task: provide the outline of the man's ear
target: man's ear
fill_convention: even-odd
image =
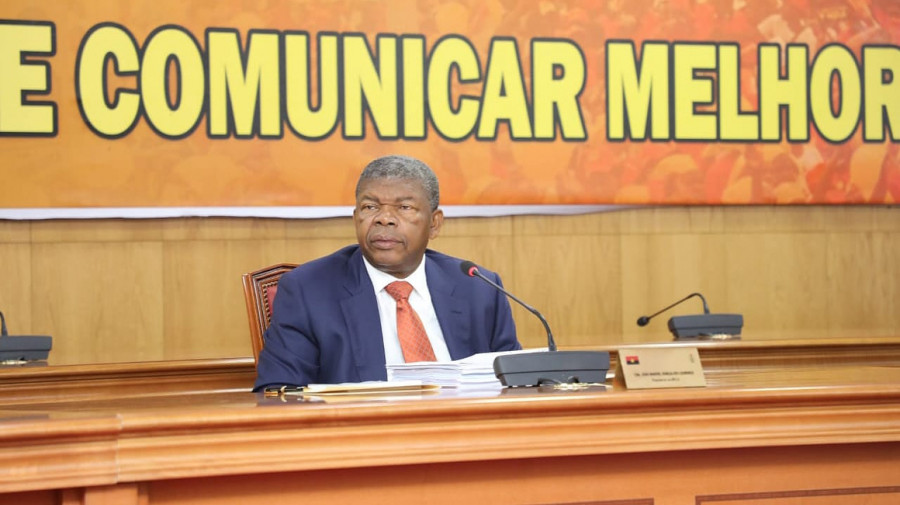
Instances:
[[[431,220],[431,224],[430,228],[429,239],[433,239],[437,237],[439,233],[443,223],[444,216],[443,211],[439,208],[432,213]]]

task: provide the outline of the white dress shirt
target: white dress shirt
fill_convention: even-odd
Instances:
[[[385,289],[388,284],[400,280],[410,283],[413,287],[408,300],[422,322],[434,352],[437,361],[451,361],[450,355],[439,323],[432,302],[427,284],[425,269],[426,256],[422,260],[414,272],[405,279],[396,278],[375,268],[363,257],[364,265],[373,285],[379,310],[386,364],[405,363],[397,332],[396,301]]]

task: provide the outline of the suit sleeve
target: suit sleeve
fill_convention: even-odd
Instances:
[[[495,293],[494,330],[490,345],[491,351],[503,351],[518,350],[522,348],[517,338],[515,324],[513,320],[509,301],[506,295],[497,290],[492,289]],[[503,286],[502,282],[498,274],[491,272],[492,280],[499,285]]]
[[[296,276],[286,275],[280,279],[273,306],[273,320],[264,335],[264,344],[257,363],[257,377],[253,391],[259,391],[268,386],[280,386],[284,385],[303,386],[316,381],[319,372],[320,354],[319,345],[312,333],[310,316],[303,298],[303,291]]]

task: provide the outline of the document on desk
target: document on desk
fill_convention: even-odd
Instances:
[[[479,389],[500,389],[504,387],[496,376],[493,367],[494,360],[498,356],[506,354],[537,351],[547,349],[531,349],[527,350],[480,353],[458,360],[447,362],[419,362],[390,364],[386,365],[388,382],[411,380],[418,380],[424,383],[437,385],[444,388]]]

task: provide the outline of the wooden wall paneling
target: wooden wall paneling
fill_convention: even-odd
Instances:
[[[345,217],[340,217],[321,219],[293,219],[285,221],[285,237],[289,239],[303,239],[307,240],[326,239],[344,239],[349,245],[356,242],[355,230],[352,218],[349,214]]]
[[[4,314],[10,334],[31,334],[47,330],[42,329],[43,321],[39,320],[32,320],[32,304],[31,245],[27,243],[8,243],[0,241],[0,311]]]
[[[158,241],[162,239],[161,220],[151,219],[77,219],[73,220],[49,220],[32,222],[32,243],[102,242],[135,242]]]
[[[728,303],[720,286],[724,276],[723,267],[724,219],[720,207],[651,207],[632,209],[618,213],[621,223],[622,261],[621,265],[622,331],[621,342],[655,342],[672,340],[665,321],[673,315],[697,312],[700,306],[693,300],[669,313],[661,314],[645,327],[638,327],[635,322],[639,316],[651,314],[696,291],[702,292],[709,302],[723,312]]]
[[[785,233],[823,231],[834,226],[836,216],[842,213],[843,207],[801,206],[736,206],[715,208],[722,216],[723,229],[729,233],[768,233],[787,232]],[[846,208],[849,222],[856,223],[862,222],[868,213],[863,208]]]
[[[284,238],[286,225],[285,220],[277,219],[210,217],[206,218],[194,217],[192,218],[177,218],[160,220],[160,226],[163,240],[167,241],[204,240],[230,240],[234,241],[247,240],[271,240]]]
[[[742,308],[740,300],[730,300],[727,291],[728,276],[727,239],[720,234],[690,234],[684,233],[662,234],[652,233],[623,235],[621,239],[622,245],[622,278],[619,286],[622,303],[622,342],[659,342],[673,339],[667,327],[667,320],[676,315],[702,313],[702,302],[698,299],[692,299],[656,317],[645,327],[637,327],[636,320],[643,315],[650,315],[696,291],[704,295],[713,312],[739,312]]]
[[[432,249],[473,262],[500,275],[503,284],[506,289],[518,294],[515,287],[516,273],[514,259],[516,254],[512,234],[512,217],[500,218],[446,218],[441,234],[429,244]],[[521,340],[525,328],[532,323],[533,315],[528,314],[527,318],[516,311],[516,302],[509,300],[513,310],[513,317]],[[484,282],[478,279],[469,279],[473,282]],[[460,271],[459,276],[465,275]]]
[[[496,218],[447,218],[438,237],[429,244],[430,249],[471,261],[499,274],[506,288],[510,288],[508,283],[515,277],[514,266],[512,259],[514,255],[512,237],[512,217],[500,217]]]
[[[530,215],[514,216],[513,221],[513,235],[521,236],[563,235],[561,236],[578,235],[616,235],[625,232],[623,221],[632,210],[611,210],[613,211],[570,215]]]
[[[469,227],[473,235],[463,236],[458,233],[460,232],[443,234],[430,243],[430,248],[445,254],[471,261],[487,269],[499,274],[505,288],[512,289],[509,284],[515,277],[513,258],[515,256],[513,240],[510,233],[477,234],[485,230],[475,230]],[[465,275],[460,271],[460,276]],[[451,221],[451,226],[455,223]]]
[[[293,260],[294,250],[287,242],[292,226],[296,227],[296,220],[248,218],[187,218],[166,220],[163,227],[163,236],[165,240],[165,353],[166,359],[184,359],[245,356],[250,354],[250,348],[245,310],[240,278],[242,274],[272,264]],[[320,220],[309,220],[309,224]]]
[[[6,317],[9,331],[15,334],[28,334],[36,331],[33,327],[31,316],[31,291],[32,287],[31,272],[31,223],[27,221],[0,220],[0,309]]]
[[[50,362],[56,364],[156,360],[163,359],[163,293],[162,244],[156,241],[144,242],[73,242],[37,243],[33,245],[32,278],[34,283],[32,305],[33,326],[44,330],[54,338]]]
[[[162,227],[165,241],[165,325],[165,359],[187,359],[205,357],[225,357],[242,356],[249,353],[249,341],[240,277],[244,273],[272,263],[281,262],[285,252],[285,221],[277,219],[233,218],[187,218],[164,220]]]
[[[508,290],[515,289],[509,284],[515,280],[514,271],[514,257],[512,236],[498,236],[496,237],[483,237],[479,240],[472,237],[443,237],[432,243],[432,248],[442,253],[468,260],[500,275],[504,288]],[[465,275],[459,269],[459,276]],[[484,282],[474,278],[475,282]],[[509,303],[515,304],[514,300]]]
[[[858,205],[856,206],[838,206],[828,207],[821,213],[826,224],[823,229],[833,232],[860,232],[871,231],[894,232],[900,231],[900,206],[896,205],[890,206],[868,206]]]
[[[588,297],[588,293],[582,293],[583,285],[568,286],[556,276],[562,275],[568,278],[575,264],[565,264],[559,253],[581,247],[591,247],[582,240],[584,236],[597,235],[618,230],[618,220],[609,213],[551,216],[529,215],[513,217],[514,250],[514,274],[503,279],[509,289],[543,314],[550,326],[559,347],[577,346],[581,342],[589,340],[586,336],[574,334],[574,329],[580,325],[570,325],[567,320],[575,310],[581,310],[587,299],[583,299],[575,306],[566,307],[562,300],[568,300],[568,294],[562,296],[562,289],[568,289]],[[513,304],[513,312],[520,341],[525,348],[547,346],[546,332],[537,318],[524,309]],[[597,311],[582,315],[599,320]],[[583,255],[586,251],[582,250],[571,254]],[[549,306],[549,300],[561,300]],[[611,275],[616,275],[616,271],[606,271]]]
[[[827,320],[834,333],[854,333],[868,331],[884,336],[900,334],[900,310],[897,310],[900,291],[900,233],[878,232],[843,232],[827,234],[828,259],[825,272],[829,282],[826,294],[828,301]]]
[[[330,254],[342,248],[355,243],[345,238],[310,238],[306,239],[290,239],[286,240],[284,258],[281,262],[297,263],[301,264]]]
[[[729,212],[738,211],[733,208],[703,206],[689,207],[639,207],[604,213],[618,220],[618,228],[615,232],[624,235],[630,234],[707,233],[723,233],[726,228],[725,219]]]
[[[761,233],[733,234],[725,238],[725,253],[729,259],[725,287],[730,305],[720,308],[744,314],[744,338],[756,338],[775,339],[793,338],[792,330],[806,330],[820,335],[827,330],[826,315],[829,286],[826,271],[826,239],[822,233],[807,233],[797,234]]]
[[[303,263],[332,253],[343,247],[356,243],[355,229],[352,218],[348,217],[306,220],[300,219],[286,221],[285,235],[287,242],[285,256],[280,262]]]
[[[440,234],[436,240],[449,237],[458,238],[473,238],[479,240],[490,238],[503,237],[508,237],[514,234],[513,223],[516,218],[509,216],[501,216],[499,217],[446,217]],[[439,249],[437,242],[434,248]]]
[[[282,261],[287,254],[285,240],[276,240],[183,240],[166,242],[164,256],[164,286],[162,296],[164,307],[164,342],[163,359],[221,358],[250,355],[251,349],[246,311],[241,284],[241,274]]]
[[[559,346],[599,345],[605,342],[617,342],[621,333],[621,299],[619,295],[621,283],[619,239],[613,235],[589,233],[584,230],[573,234],[567,225],[556,228],[540,224],[534,227],[522,226],[514,239],[515,279],[512,283],[518,296],[537,309],[546,317]],[[515,314],[533,330],[519,337],[525,347],[546,347],[546,333],[535,317],[518,307]]]
[[[620,296],[622,311],[619,316],[621,323],[621,342],[659,342],[671,340],[671,336],[666,327],[667,315],[661,315],[653,319],[644,327],[637,327],[636,322],[637,318],[644,315],[648,316],[688,294],[687,292],[677,298],[668,296],[668,292],[660,293],[659,282],[647,268],[652,258],[650,243],[652,239],[646,235],[625,235],[620,238],[621,248],[620,263],[616,266],[621,272],[621,287],[618,293],[611,293],[607,296]]]
[[[29,243],[31,239],[31,221],[4,220],[0,219],[0,243]]]
[[[481,263],[501,274],[506,287],[543,312],[563,344],[582,345],[667,341],[666,314],[645,329],[634,326],[635,317],[662,307],[698,288],[707,296],[712,310],[742,312],[746,317],[744,338],[759,339],[842,337],[866,338],[896,335],[900,329],[900,312],[893,309],[900,290],[900,209],[884,206],[748,206],[744,207],[647,207],[571,216],[524,216],[485,218],[449,218],[432,248]],[[0,306],[17,332],[50,333],[55,338],[51,363],[82,363],[249,355],[239,276],[245,271],[278,261],[308,261],[356,241],[351,217],[325,219],[187,218],[135,220],[109,219],[92,220],[0,221]],[[544,346],[542,328],[531,314],[516,307],[513,312],[527,346]],[[536,264],[550,265],[559,277],[551,282],[533,275]],[[683,314],[700,307],[686,305]]]

